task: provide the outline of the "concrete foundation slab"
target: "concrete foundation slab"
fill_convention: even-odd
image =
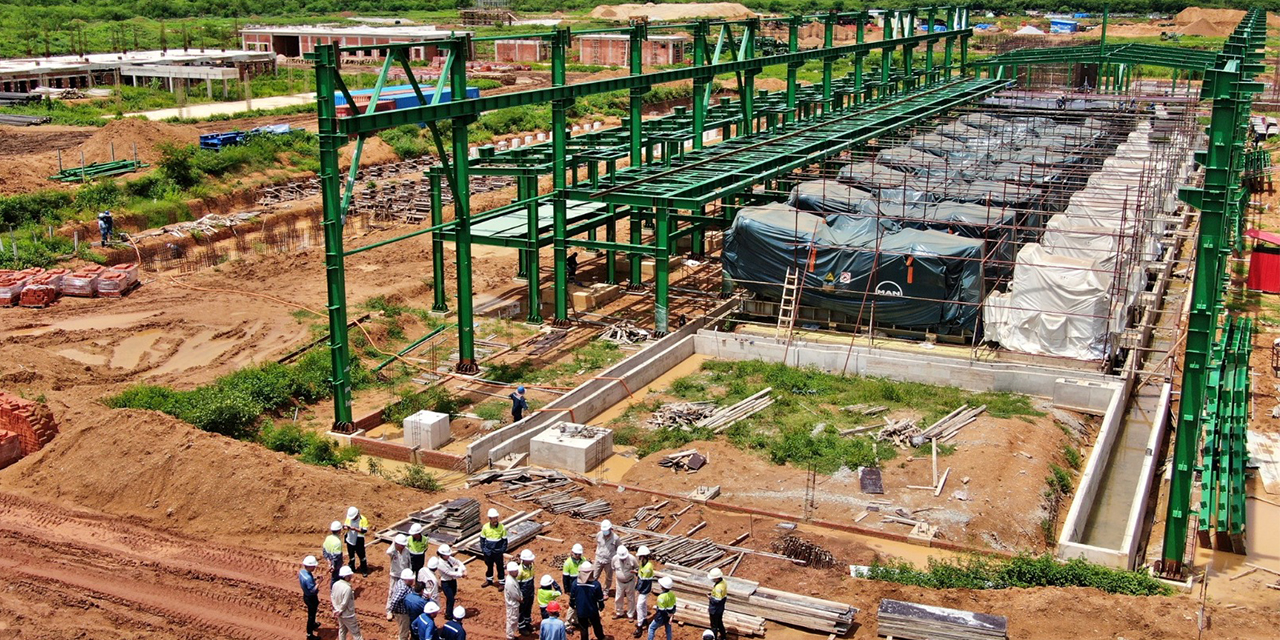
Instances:
[[[613,453],[613,430],[597,428],[568,422],[560,422],[538,434],[530,441],[529,462],[533,465],[585,473],[598,466]]]
[[[403,422],[405,444],[412,448],[420,448],[434,451],[451,439],[449,414],[438,413],[424,410],[413,414],[406,418]]]

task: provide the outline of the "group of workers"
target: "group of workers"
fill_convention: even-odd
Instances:
[[[541,616],[536,632],[539,640],[566,640],[567,630],[577,626],[583,640],[606,640],[601,620],[612,585],[615,618],[634,621],[634,638],[640,638],[647,628],[647,640],[654,640],[658,628],[664,629],[666,640],[672,640],[677,601],[671,577],[658,578],[651,551],[643,545],[632,554],[622,543],[609,520],[603,521],[595,538],[594,562],[586,559],[582,544],[574,544],[562,565],[560,582],[548,572],[536,579],[536,555],[529,549],[522,550],[514,561],[506,561],[509,542],[508,531],[496,509],[489,509],[480,533],[480,548],[485,567],[484,587],[497,586],[504,593],[506,638],[512,640],[535,632],[532,610],[536,603]],[[465,640],[466,607],[456,606],[459,579],[466,576],[466,568],[447,543],[438,546],[435,554],[427,558],[428,544],[422,525],[414,523],[407,534],[397,535],[386,551],[389,583],[385,611],[388,620],[398,622],[398,640]],[[355,613],[355,596],[350,583],[358,558],[361,575],[369,575],[364,543],[370,524],[356,507],[350,507],[344,520],[333,522],[321,549],[330,573],[330,598],[340,640],[363,640]],[[728,640],[723,620],[729,586],[719,568],[707,573],[713,585],[708,595],[710,627],[703,635],[703,640]],[[298,576],[308,614],[307,640],[318,640],[319,590],[315,575],[319,562],[315,556],[306,556]],[[650,616],[649,594],[657,595]],[[567,608],[559,601],[567,594]]]

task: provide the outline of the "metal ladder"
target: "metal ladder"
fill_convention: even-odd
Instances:
[[[782,289],[781,302],[780,300],[778,322],[775,336],[789,335],[794,326],[797,306],[799,298],[801,271],[793,267],[789,267],[787,271]]]

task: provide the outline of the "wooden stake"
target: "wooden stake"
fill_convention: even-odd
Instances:
[[[933,486],[938,486],[938,475],[937,452],[937,438],[935,437],[931,439],[932,447],[932,468]]]
[[[950,472],[952,468],[948,467],[942,476],[940,480],[934,493],[935,497],[939,496],[944,487]]]

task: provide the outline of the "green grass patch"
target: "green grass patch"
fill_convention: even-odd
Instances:
[[[348,468],[362,454],[357,446],[338,446],[335,441],[311,431],[306,431],[291,422],[277,427],[269,422],[260,429],[257,438],[258,442],[271,450],[289,454],[308,464],[341,468]]]
[[[926,443],[914,449],[912,455],[919,457],[931,457],[933,453],[933,445],[930,443]],[[947,456],[956,452],[958,446],[940,443],[937,446],[937,454],[940,456]]]
[[[472,411],[483,420],[487,421],[496,420],[501,421],[508,413],[509,403],[502,400],[494,399],[480,404],[474,407]]]
[[[541,365],[529,360],[524,360],[517,363],[505,363],[492,366],[484,373],[484,377],[498,382],[568,386],[574,377],[582,373],[596,372],[611,366],[624,358],[626,354],[620,350],[616,344],[601,340],[595,340],[574,350],[573,357],[570,361],[548,366]]]
[[[1076,448],[1069,444],[1064,445],[1063,453],[1064,457],[1067,462],[1069,467],[1074,470],[1080,470],[1082,463],[1082,458],[1081,454]]]
[[[1052,587],[1085,587],[1098,589],[1108,593],[1137,596],[1172,595],[1173,589],[1143,572],[1119,570],[1075,559],[1061,564],[1048,554],[1039,556],[1021,555],[1008,559],[998,559],[975,556],[950,560],[930,558],[927,569],[919,569],[908,563],[873,564],[868,571],[868,579],[936,589],[994,589]]]
[[[458,414],[462,406],[462,401],[451,396],[444,387],[434,386],[420,392],[404,391],[399,394],[400,400],[385,408],[382,417],[387,422],[400,425],[406,417],[423,410],[446,414],[452,417]]]

